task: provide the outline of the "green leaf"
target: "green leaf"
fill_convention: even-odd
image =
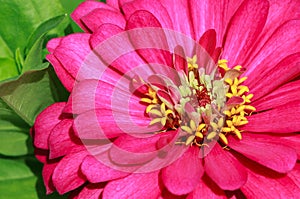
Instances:
[[[19,74],[18,70],[15,63],[14,59],[10,58],[0,58],[0,83],[3,80],[7,79],[11,77],[18,76]]]
[[[0,143],[0,154],[8,156],[18,156],[25,155],[29,153],[32,153],[32,148],[31,143],[29,143],[30,138],[29,135],[29,129],[30,127],[11,109],[5,104],[3,100],[0,99],[0,138],[1,136]]]
[[[18,79],[14,81],[5,83],[0,86],[0,96],[5,103],[25,121],[31,126],[32,126],[34,122],[37,115],[44,109],[55,102],[53,95],[53,91],[50,86],[50,78],[48,69],[37,71],[30,71],[25,73]],[[46,67],[44,66],[39,68]]]
[[[22,178],[15,180],[10,180],[0,181],[0,191],[1,193],[0,198],[3,199],[14,199],[18,198],[23,199],[37,199],[39,198],[35,189],[37,179],[35,176],[31,176],[33,177]]]
[[[0,143],[0,153],[7,156],[18,156],[25,155],[29,153],[28,140],[29,142],[29,135],[27,135],[21,132],[5,131],[0,130],[0,138],[1,136]],[[32,148],[30,148],[30,149],[32,153]]]
[[[7,45],[3,40],[1,36],[0,38],[0,57],[13,57],[13,55],[11,51]]]
[[[45,36],[43,34],[35,43],[31,49],[26,57],[24,64],[22,68],[22,73],[23,73],[30,70],[42,69],[44,69],[39,67],[43,67],[42,53],[42,49]]]
[[[65,19],[66,15],[60,15],[62,16],[55,17],[41,24],[35,31],[31,36],[27,45],[27,48],[30,49],[26,57],[25,62],[22,69],[22,73],[23,73],[29,70],[44,69],[39,67],[43,66],[43,46],[45,38],[46,33],[55,27]]]
[[[59,0],[50,0],[52,1],[44,0],[27,0],[25,3],[24,0],[0,0],[0,13],[1,11],[0,19],[1,23],[0,30],[0,35],[12,52],[15,52],[16,49],[19,48],[23,51],[29,37],[40,24],[47,20],[60,15],[64,14],[64,10],[60,4]]]
[[[11,180],[24,178],[33,177],[34,175],[32,171],[24,163],[19,161],[6,159],[0,158],[0,182],[8,180]]]
[[[48,20],[44,22],[33,32],[28,40],[26,47],[26,49],[31,49],[37,41],[41,39],[45,33],[46,33],[51,30],[58,26],[66,17],[66,14],[58,16],[57,16]]]
[[[67,12],[69,16],[70,15],[80,3],[85,2],[82,0],[71,0],[73,1],[67,0],[60,0],[60,1]],[[76,32],[83,32],[83,31],[71,18],[70,20],[71,26],[75,33]]]

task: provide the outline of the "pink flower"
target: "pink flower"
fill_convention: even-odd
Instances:
[[[300,99],[297,91],[300,87],[300,53],[299,48],[300,2],[267,0],[199,1],[195,0],[185,1],[108,0],[106,4],[94,1],[85,1],[73,12],[72,17],[85,32],[51,40],[47,46],[50,53],[47,57],[62,82],[71,94],[68,102],[56,103],[44,110],[37,118],[33,130],[37,158],[44,164],[43,177],[48,194],[56,190],[61,194],[72,192],[70,197],[77,198],[221,198],[231,197],[242,198],[300,198],[300,165],[297,161],[300,156],[300,119]]]

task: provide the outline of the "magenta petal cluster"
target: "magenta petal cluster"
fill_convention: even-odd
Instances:
[[[48,43],[47,48],[50,53],[47,58],[54,68],[57,75],[70,94],[69,101],[52,104],[37,117],[33,129],[34,144],[36,157],[43,163],[43,178],[48,194],[56,191],[60,194],[71,192],[70,198],[86,199],[143,198],[155,199],[180,198],[194,199],[203,198],[300,198],[300,99],[299,95],[300,83],[300,1],[276,0],[139,0],[107,0],[107,4],[96,1],[86,1],[79,5],[71,16],[84,32],[53,39]],[[218,133],[220,139],[210,145],[216,133],[203,131],[204,126],[211,124],[213,131],[217,131],[215,126],[225,119],[208,120],[207,105],[214,104],[208,94],[209,87],[204,80],[209,76],[198,77],[202,64],[206,70],[214,71],[209,65],[217,66],[223,61],[228,59],[228,74],[241,72],[237,65],[241,65],[244,70],[239,79],[226,79],[227,75],[220,69],[220,73],[213,86],[231,85],[231,94],[237,95],[229,100],[231,96],[227,93],[227,104],[233,104],[248,100],[250,104],[238,106],[251,110],[239,115],[244,120],[228,119],[230,114],[236,114],[238,108],[225,116],[226,127]],[[187,104],[186,91],[194,88],[201,120],[195,117],[192,98]],[[171,34],[180,34],[177,46],[164,49]],[[195,50],[196,43],[204,48],[209,58],[193,55],[204,55]],[[155,39],[151,38],[151,27],[164,31],[163,35],[159,32]],[[239,91],[234,91],[235,82],[244,82]],[[153,44],[153,48],[135,48],[142,44]],[[190,122],[186,122],[177,114],[188,116]],[[251,93],[251,103],[242,93]],[[202,78],[203,82],[192,83],[195,78]],[[184,86],[186,78],[191,85]],[[219,81],[224,76],[226,84]],[[145,38],[140,29],[150,38]],[[107,63],[106,67],[100,67],[102,63]],[[202,140],[208,139],[208,145]],[[158,45],[162,49],[154,49]],[[109,42],[112,37],[114,42]]]

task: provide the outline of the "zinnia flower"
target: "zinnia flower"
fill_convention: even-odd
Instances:
[[[108,0],[106,4],[94,1],[85,1],[70,15],[85,32],[51,40],[47,46],[50,53],[47,58],[52,64],[60,80],[71,94],[68,101],[54,104],[46,109],[37,117],[33,130],[37,158],[44,164],[43,177],[48,194],[56,190],[61,194],[72,192],[70,197],[77,198],[228,198],[300,198],[300,166],[297,160],[300,156],[300,119],[300,99],[298,93],[300,86],[300,53],[299,49],[300,1],[250,0],[214,1],[208,0],[151,1],[137,0]]]

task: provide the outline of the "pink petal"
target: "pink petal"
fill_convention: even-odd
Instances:
[[[216,34],[215,30],[211,29],[208,30],[203,34],[199,40],[199,45],[206,50],[207,53],[212,56],[214,52],[216,45]]]
[[[298,162],[292,171],[288,173],[288,177],[292,180],[293,180],[293,182],[298,186],[296,187],[300,187],[300,165]]]
[[[248,83],[251,88],[257,83],[257,76],[264,72],[264,74],[268,74],[269,70],[270,70],[280,62],[288,56],[297,53],[299,49],[296,44],[300,42],[300,36],[297,31],[300,27],[300,20],[292,20],[287,22],[281,26],[270,36],[268,40],[263,46],[257,53],[252,52],[247,59],[247,61],[244,65],[247,69],[244,75],[248,77]]]
[[[261,49],[269,39],[276,30],[277,28],[281,26],[288,21],[294,19],[299,19],[300,15],[300,9],[299,11],[300,6],[300,2],[298,1],[291,1],[287,3],[283,1],[271,0],[269,0],[270,3],[270,7],[267,21],[263,30],[260,36],[257,40],[256,44],[254,44],[252,49],[249,49],[249,53],[253,54],[254,55],[261,50]]]
[[[184,71],[187,75],[188,69],[187,63],[186,59],[186,56],[184,50],[181,46],[176,46],[174,50],[174,57],[175,55],[174,66],[177,71],[183,70],[181,71]]]
[[[58,124],[54,127],[52,131],[48,140],[50,152],[49,157],[51,159],[67,155],[67,154],[77,152],[85,149],[81,142],[78,138],[74,136],[74,132],[72,131],[73,119],[64,119]]]
[[[254,136],[255,136],[255,139],[260,140],[265,143],[266,139],[268,143],[270,143],[278,145],[283,145],[293,149],[296,151],[299,160],[300,154],[300,135],[298,134],[284,134],[284,136],[281,134],[277,134],[271,133],[267,134],[257,133],[255,135],[248,133],[244,132],[243,134]]]
[[[92,11],[86,15],[81,18],[81,21],[93,32],[95,32],[99,26],[100,27],[103,24],[110,23],[108,24],[113,24],[123,29],[125,28],[126,22],[123,15],[119,12],[111,10],[103,9],[99,8],[101,9],[96,9]]]
[[[254,134],[249,134],[243,133],[243,137],[241,141],[231,137],[228,141],[229,141],[229,146],[238,152],[242,154],[248,158],[280,173],[285,173],[292,170],[297,160],[297,155],[294,149],[287,146],[282,145],[274,143],[272,143],[272,139],[267,139],[270,137],[260,138],[258,140]]]
[[[104,127],[105,126],[100,126],[99,121],[96,114],[95,111],[90,111],[79,115],[74,121],[74,123],[73,128],[77,136],[81,139],[104,139],[116,137],[122,134],[123,133],[121,130],[114,126],[116,128],[110,128],[112,123],[115,121],[111,117],[107,116],[104,118],[102,115],[99,119],[101,119],[104,124],[108,124]]]
[[[54,51],[59,45],[62,39],[63,38],[54,38],[52,39],[48,42],[46,48],[47,46],[47,50],[51,53],[55,52]]]
[[[197,46],[199,48],[196,48],[196,54],[198,58],[198,64],[200,67],[204,67],[208,75],[209,74],[215,69],[215,67],[216,63],[212,60],[212,56],[214,55],[216,44],[216,34],[215,30],[211,29],[209,29],[202,35],[199,41],[199,47]]]
[[[263,167],[252,165],[250,170],[248,170],[248,178],[247,182],[241,189],[247,198],[266,198],[270,199],[275,198],[300,198],[300,188],[294,183],[292,179],[285,175],[281,175]]]
[[[67,111],[71,111],[74,114],[78,114],[93,110],[101,105],[102,101],[99,101],[95,99],[95,94],[96,96],[97,89],[99,82],[98,80],[84,80],[76,84],[71,94],[67,103],[64,111],[69,110]],[[112,86],[108,85],[106,86],[111,88]],[[102,96],[104,94],[98,93]]]
[[[80,166],[83,160],[88,154],[86,151],[84,151],[77,153],[73,153],[66,156],[59,162],[53,173],[52,179],[55,187],[60,194],[63,194],[70,191],[75,189],[82,185],[86,180],[84,176],[80,172]]]
[[[119,0],[106,0],[106,4],[112,7],[113,7],[118,10],[120,9],[119,4]]]
[[[146,173],[135,173],[125,178],[119,179],[120,180],[110,181],[105,187],[103,193],[103,199],[120,198],[157,198],[160,193],[158,178],[158,175],[159,171],[154,171],[156,172]]]
[[[106,4],[102,3],[103,2],[91,1],[86,1],[82,3],[75,9],[75,11],[71,14],[71,18],[86,32],[89,32],[89,29],[82,23],[81,18],[94,10],[100,8],[111,10],[115,10],[114,9]]]
[[[258,111],[263,111],[278,107],[283,105],[292,103],[292,102],[297,100],[299,97],[298,91],[300,90],[300,80],[296,80],[298,81],[291,82],[284,85],[279,88],[273,92],[272,92],[268,95],[258,99],[258,100],[253,102],[252,104],[257,110]]]
[[[224,19],[225,10],[225,6],[226,4],[222,1],[218,1],[204,0],[200,1],[196,0],[190,0],[189,2],[188,0],[191,19],[192,23],[195,34],[195,39],[197,42],[207,29],[215,29],[217,33],[217,44],[219,47],[222,43],[222,40],[223,34],[225,27],[225,23],[223,23]]]
[[[175,3],[171,0],[161,0],[160,2],[167,11],[172,21],[173,27],[174,30],[182,33],[192,38],[194,38],[194,31],[192,28],[191,18],[190,16],[189,9],[189,5],[188,1],[184,0],[179,0]]]
[[[90,42],[95,51],[106,64],[100,66],[102,71],[98,76],[102,75],[101,80],[118,82],[122,76],[124,79],[124,73],[131,79],[135,74],[143,78],[148,76],[154,72],[152,70],[149,65],[145,66],[145,61],[137,54],[136,50],[133,46],[128,35],[124,30],[117,26],[112,24],[102,24],[97,30],[91,37]]]
[[[180,195],[175,195],[171,193],[165,188],[161,191],[161,195],[156,199],[186,199],[186,195],[182,195],[178,196]]]
[[[245,55],[248,51],[248,50],[253,44],[256,40],[258,36],[261,32],[265,24],[268,15],[269,3],[267,0],[257,1],[249,0],[245,0],[232,18],[228,25],[226,34],[225,38],[224,51],[222,55],[223,58],[230,60],[230,64],[236,65],[244,63]]]
[[[274,109],[259,113],[248,116],[248,121],[249,123],[242,127],[240,129],[252,132],[265,132],[270,133],[268,132],[277,133],[286,133],[299,132],[300,130],[300,120],[295,119],[295,115],[299,115],[300,113],[300,101],[298,100],[299,101],[294,101],[282,106],[280,106]]]
[[[202,160],[199,156],[199,148],[195,147],[190,147],[180,158],[162,170],[162,179],[167,189],[172,193],[176,195],[181,195],[189,193],[193,191],[196,187],[204,172],[202,164]]]
[[[127,80],[121,80],[115,84],[112,82],[107,83],[102,80],[84,80],[76,84],[67,104],[65,109],[72,110],[73,114],[78,114],[97,109],[111,110],[115,112],[126,114],[130,112],[132,116],[139,117],[144,116],[146,105],[142,105],[140,102],[140,97],[136,96],[129,88],[131,83]]]
[[[294,149],[297,153],[297,156],[299,160],[300,158],[300,134],[295,134],[297,135],[287,136],[281,137],[280,141],[282,145],[288,146]]]
[[[34,143],[35,147],[37,147],[41,149],[48,149],[48,138],[53,128],[59,123],[61,119],[60,118],[62,111],[65,105],[65,102],[59,102],[61,103],[56,103],[48,107],[42,112],[37,116],[34,126]]]
[[[260,68],[259,67],[256,71],[258,74],[255,75],[255,82],[248,82],[251,89],[251,91],[254,95],[253,101],[257,99],[259,99],[269,93],[276,88],[300,75],[300,66],[299,68],[300,60],[300,53],[297,53],[287,57],[284,59],[274,67],[263,67],[266,69]],[[269,83],[272,82],[272,84]]]
[[[165,7],[164,7],[160,1],[150,1],[152,2],[145,0],[140,0],[136,1],[132,1],[123,5],[122,8],[125,14],[127,21],[134,13],[142,10],[147,11],[153,15],[159,22],[162,26],[164,28],[168,28],[173,29],[173,24],[168,12]],[[161,9],[156,9],[159,8]]]
[[[169,49],[166,37],[162,29],[156,29],[156,31],[148,31],[146,30],[140,33],[138,32],[133,32],[129,35],[132,40],[133,45],[137,50],[138,54],[142,56],[142,58],[146,60],[146,63],[150,63],[161,64],[167,67],[172,65],[172,56]],[[162,27],[160,23],[156,17],[150,12],[141,10],[136,12],[131,15],[127,22],[126,30],[129,30],[137,28],[144,28],[151,27],[160,28]],[[143,49],[147,47],[150,49]],[[162,73],[158,71],[159,74],[163,74]],[[148,39],[143,39],[146,37]]]
[[[115,35],[123,32],[124,30],[124,29],[114,24],[107,23],[109,24],[103,24],[97,28],[97,30],[91,35],[90,42],[93,49],[100,45],[101,43],[105,41],[111,37]],[[97,54],[101,55],[101,53],[99,53]],[[101,50],[100,48],[99,50]]]
[[[66,89],[70,92],[72,91],[75,80],[74,77],[73,78],[62,65],[56,57],[52,54],[48,54],[47,56],[46,54],[46,58],[52,65],[53,66],[56,73],[56,74]]]
[[[193,192],[188,195],[187,199],[200,199],[204,198],[215,199],[225,199],[227,198],[223,190],[222,190],[213,182],[206,176],[204,176],[199,182],[197,186]]]
[[[103,161],[111,161],[109,160],[104,160],[102,159],[98,160],[93,156],[88,156],[86,157],[85,157],[81,165],[81,170],[86,177],[89,182],[95,183],[109,181],[123,177],[124,177],[130,174],[129,173],[121,172],[123,171],[116,170],[110,167],[109,166],[107,162],[107,166]]]
[[[50,151],[37,148],[34,148],[34,154],[37,160],[41,162],[42,163],[47,163],[49,154],[49,152]]]
[[[72,34],[67,36],[63,38],[60,44],[55,50],[53,54],[59,61],[67,71],[72,77],[78,79],[83,77],[77,77],[78,72],[83,64],[88,55],[92,52],[91,51],[89,44],[90,34],[84,33],[75,33],[77,34]]]
[[[101,194],[103,191],[103,185],[101,184],[89,184],[85,186],[84,187],[80,192],[78,196],[78,199],[99,199]]]
[[[227,151],[224,151],[219,144],[216,144],[210,152],[205,158],[204,160],[205,160],[204,168],[207,174],[221,189],[228,190],[235,190],[243,186],[245,183],[247,179],[247,173],[243,165],[241,165],[231,153]]]
[[[52,177],[53,172],[56,167],[58,163],[58,161],[56,160],[52,160],[54,161],[51,161],[47,163],[45,163],[43,168],[42,173],[44,184],[46,188],[46,194],[49,194],[53,192],[54,190],[55,192],[55,188],[53,184]]]
[[[157,149],[156,147],[161,135],[157,134],[156,135],[149,137],[135,137],[135,135],[124,135],[119,137],[114,141],[114,145],[112,147],[110,151],[110,154],[111,160],[117,164],[123,165],[138,164],[142,164],[147,162],[153,159],[157,156]]]

